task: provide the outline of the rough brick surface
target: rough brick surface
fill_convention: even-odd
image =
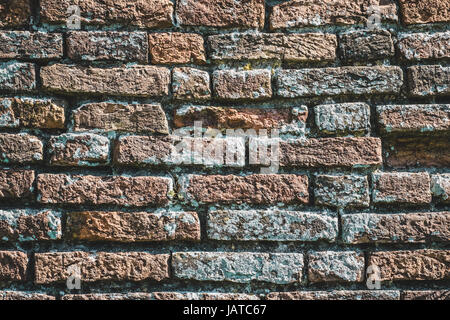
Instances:
[[[46,294],[29,292],[13,291],[0,291],[0,300],[7,301],[18,301],[37,300],[41,301],[44,300],[56,300],[55,296],[51,296]]]
[[[340,35],[339,42],[339,47],[341,58],[347,61],[359,61],[376,60],[391,57],[395,54],[394,46],[390,32],[386,30],[377,30],[373,31],[367,30],[359,30],[357,31],[351,31]]]
[[[450,58],[450,49],[449,45],[450,39],[450,32],[439,32],[435,33],[418,33],[404,34],[400,36],[397,46],[403,58],[407,60],[414,60],[441,59]]]
[[[402,294],[402,300],[450,300],[450,291],[448,290],[424,290],[422,291],[403,291]]]
[[[432,185],[431,187],[433,195],[434,196],[438,198],[440,202],[446,203],[450,203],[450,174],[435,174],[437,175],[432,175]]]
[[[29,0],[17,0],[13,1],[3,1],[0,5],[0,28],[7,27],[15,27],[24,26],[28,24],[30,19],[31,13],[31,8]]]
[[[240,100],[244,99],[255,100],[266,99],[272,97],[271,76],[271,70],[265,70],[238,71],[230,70],[221,70],[213,72],[213,88],[215,96],[221,99],[228,100]]]
[[[55,59],[63,57],[63,38],[61,34],[51,33],[20,31],[0,31],[0,40],[3,44],[0,50],[0,58],[5,59]]]
[[[352,252],[341,252],[326,251],[322,252],[314,252],[309,255],[308,280],[313,283],[324,282],[360,282],[363,280],[364,268],[364,257],[362,253]]]
[[[36,82],[35,65],[30,63],[24,63],[12,61],[8,62],[0,62],[0,90],[17,91],[33,91],[36,87]]]
[[[261,298],[257,295],[237,293],[205,293],[187,292],[183,293],[177,292],[155,292],[153,293],[132,293],[122,294],[118,293],[106,294],[84,294],[64,295],[61,300],[164,300],[168,301],[175,300],[192,300],[196,301],[201,300],[209,301],[214,300],[258,300]]]
[[[43,145],[41,141],[36,136],[32,136],[27,134],[0,134],[0,163],[8,164],[25,163],[31,163],[41,161],[43,158]]]
[[[28,257],[26,253],[17,251],[0,251],[0,281],[26,281],[27,266],[28,262]]]
[[[400,0],[400,7],[402,14],[403,22],[406,24],[420,24],[427,23],[446,22],[450,21],[450,0]]]
[[[314,188],[315,201],[318,206],[322,205],[340,208],[349,207],[368,207],[370,203],[369,188],[368,180],[366,176],[360,176],[352,175],[342,176],[320,175],[315,178],[315,190]]]
[[[155,33],[149,35],[149,44],[152,63],[157,64],[185,64],[189,63],[200,64],[204,64],[206,61],[204,45],[204,41],[201,35],[185,33]]]
[[[31,198],[34,187],[33,186],[35,178],[35,174],[34,171],[28,170],[0,170],[0,199],[17,199],[15,200],[21,199],[22,200]]]
[[[429,96],[450,95],[450,67],[445,67],[438,65],[424,65],[422,66],[415,66],[409,67],[407,71],[409,92],[413,96]]]
[[[344,134],[348,132],[355,134],[361,133],[362,134],[368,132],[370,129],[370,106],[364,103],[345,103],[343,104],[331,104],[319,105],[314,107],[315,117],[315,122],[319,130],[328,134]]]
[[[273,292],[267,295],[267,300],[400,300],[400,292],[395,290],[360,290],[356,291],[348,290],[337,290],[332,292],[326,291],[306,291],[284,292]]]
[[[173,73],[172,80],[173,78],[172,87],[173,93],[175,98],[181,100],[203,100],[211,98],[210,77],[208,72],[193,68],[184,67],[182,68],[174,68]]]

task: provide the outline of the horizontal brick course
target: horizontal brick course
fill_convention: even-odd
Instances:
[[[7,200],[19,200],[31,199],[34,188],[35,173],[31,170],[0,170],[0,199]]]
[[[186,292],[165,292],[143,293],[132,293],[123,294],[119,293],[97,294],[69,294],[65,295],[60,299],[65,300],[169,300],[167,301],[176,300],[192,300],[196,301],[200,300],[204,300],[208,301],[213,300],[258,300],[261,298],[257,295],[237,293],[208,293]]]
[[[331,292],[329,291],[306,291],[284,292],[273,292],[267,295],[267,300],[400,300],[400,292],[396,290],[335,290]]]
[[[20,31],[0,31],[0,41],[3,45],[0,49],[0,59],[31,59],[35,60],[42,59],[55,59],[62,58],[63,54],[63,39],[62,34],[38,32]]]
[[[413,291],[407,290],[409,291],[403,291],[402,294],[402,300],[450,300],[450,291],[448,290],[431,290]]]
[[[29,163],[34,163],[43,160],[43,144],[38,137],[23,133],[19,134],[6,134],[0,133],[0,163],[7,164],[16,164],[20,163],[24,164]]]
[[[28,257],[26,253],[18,251],[0,251],[0,281],[25,281],[26,277],[28,261]]]
[[[17,301],[38,300],[56,300],[55,296],[51,296],[46,294],[30,292],[12,291],[0,291],[0,300],[7,301]]]
[[[256,100],[267,99],[272,96],[271,77],[271,71],[266,69],[262,70],[241,71],[227,70],[219,70],[214,72],[212,77],[213,81],[213,87],[214,95],[220,99],[229,100]]]

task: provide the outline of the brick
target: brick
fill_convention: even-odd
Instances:
[[[43,89],[53,92],[68,94],[75,94],[84,93],[101,95],[102,94],[144,97],[161,96],[168,95],[170,80],[170,70],[161,67],[137,65],[126,67],[98,68],[59,64],[54,65],[41,68],[41,77]]]
[[[428,213],[388,214],[365,213],[355,214],[346,214],[342,216],[343,241],[348,244],[371,243],[424,243],[427,241],[433,241],[444,242],[450,240],[450,231],[448,227],[450,224],[450,212],[432,212]]]
[[[28,170],[0,170],[0,200],[21,200],[30,199],[33,195],[35,175],[34,171]]]
[[[377,66],[373,67],[355,66],[331,68],[297,69],[299,70],[280,70],[276,79],[277,95],[286,98],[291,98],[307,96],[317,96],[356,95],[379,94],[388,94],[399,93],[403,83],[403,72],[398,66]]]
[[[152,64],[188,64],[186,63],[202,64],[206,63],[204,43],[203,37],[199,34],[185,33],[172,32],[170,33],[155,33],[149,34],[149,45]]]
[[[450,32],[425,33],[415,33],[401,34],[398,39],[397,46],[402,57],[404,59],[412,61],[417,61],[433,59],[433,60],[450,58]]]
[[[354,207],[370,207],[369,185],[368,180],[366,176],[346,175],[337,176],[327,175],[318,175],[316,178],[314,192],[316,205],[321,205],[340,208]]]
[[[165,114],[160,104],[130,104],[110,102],[103,102],[101,103],[90,103],[82,105],[72,113],[74,127],[74,131],[83,131],[96,129],[108,131],[136,132],[137,133],[145,132],[167,134],[169,133],[168,122]]]
[[[0,28],[7,27],[18,27],[28,25],[31,15],[31,8],[29,0],[16,0],[14,1],[3,1],[0,5]]]
[[[26,277],[28,261],[28,257],[26,253],[18,251],[0,251],[0,281],[25,281]]]
[[[450,300],[450,291],[448,290],[434,290],[412,291],[408,290],[402,292],[402,300]]]
[[[104,176],[89,176],[58,174],[40,174],[37,179],[37,187],[39,195],[38,199],[40,203],[67,204],[90,204],[99,205],[104,204],[137,207],[152,205],[162,205],[167,204],[172,181],[168,178],[160,177],[144,177]]]
[[[207,229],[209,239],[224,241],[299,241],[310,242],[324,240],[331,242],[335,241],[338,231],[338,222],[336,217],[332,217],[324,213],[285,211],[275,209],[273,210],[210,210],[208,214]]]
[[[303,255],[298,253],[259,253],[241,252],[237,253],[217,252],[177,252],[172,255],[172,264],[174,276],[179,279],[203,281],[226,281],[238,283],[247,283],[251,281],[257,281],[278,284],[284,284],[297,283],[302,279],[303,261]]]
[[[215,293],[179,292],[165,292],[143,293],[136,293],[133,292],[124,294],[119,293],[99,294],[71,294],[62,296],[62,300],[195,300],[193,301],[204,300],[258,300],[261,298],[256,295],[237,293]]]
[[[172,87],[174,98],[180,100],[206,100],[211,98],[210,77],[208,72],[193,68],[185,67],[180,68],[175,68],[173,71],[173,78]]]
[[[400,292],[395,290],[334,290],[332,291],[306,291],[284,292],[273,292],[267,295],[267,300],[400,300]]]
[[[71,239],[85,241],[104,241],[127,242],[150,241],[167,241],[171,240],[184,241],[195,241],[200,240],[200,223],[197,214],[193,212],[160,212],[156,213],[138,212],[131,213],[127,212],[93,212],[88,211],[84,212],[69,212],[66,226],[67,230],[67,236]]]
[[[135,301],[148,300],[153,300],[153,293],[140,293],[130,292],[125,294],[119,293],[103,293],[81,294],[67,294],[61,297],[61,300],[86,301],[126,301],[131,300]]]
[[[364,277],[364,255],[353,251],[343,252],[324,251],[322,252],[314,252],[309,254],[308,280],[312,283],[327,282],[362,282]]]
[[[61,239],[61,213],[50,210],[0,210],[0,241],[18,242],[44,241]]]
[[[274,174],[264,175],[265,174],[256,175],[241,176],[229,175],[224,176],[218,175],[203,176],[197,175],[189,175],[183,179],[181,193],[185,199],[202,203],[231,203],[268,204],[276,204],[281,202],[286,204],[293,203],[301,203],[305,204],[309,202],[308,184],[308,180],[307,176],[283,174],[278,175]]]
[[[161,281],[169,278],[169,264],[168,266],[169,255],[165,254],[161,254],[155,255],[144,252],[98,252],[94,253],[77,251],[73,252],[35,253],[35,284],[48,284],[58,282],[65,282],[70,276],[69,266],[79,266],[82,283],[86,283],[101,281],[131,281],[135,282],[142,281]]]
[[[0,62],[0,90],[21,91],[31,91],[36,89],[36,82],[35,65],[31,63],[24,63],[13,61],[7,62]]]
[[[46,294],[30,292],[14,291],[0,291],[0,300],[7,301],[25,301],[30,300],[34,301],[39,300],[37,301],[50,300],[56,300],[55,296],[51,296]]]
[[[400,0],[400,7],[403,19],[403,23],[408,25],[415,24],[433,23],[442,22],[450,22],[450,0]]]
[[[342,25],[367,24],[369,18],[372,13],[370,7],[373,6],[379,7],[382,20],[393,21],[398,21],[396,5],[393,1],[373,0],[358,0],[354,1],[340,0],[323,0],[319,2],[296,0],[292,0],[274,6],[270,18],[270,30],[278,29],[295,28],[309,26],[331,25],[333,24]]]
[[[408,83],[409,92],[411,96],[433,96],[450,95],[450,67],[445,67],[438,65],[422,65],[420,66],[412,66],[407,69]]]
[[[288,167],[292,166],[299,167],[346,167],[355,168],[362,167],[377,166],[382,164],[381,145],[381,139],[372,137],[363,137],[359,138],[328,138],[318,139],[298,140],[280,143],[280,162],[281,166]]]
[[[265,9],[264,0],[244,0],[240,1],[228,0],[218,0],[214,1],[206,0],[187,0],[177,2],[176,14],[178,23],[183,26],[198,26],[205,27],[228,28],[236,27],[243,28],[262,28],[264,24]]]
[[[32,136],[24,133],[18,134],[8,134],[0,134],[0,163],[6,164],[29,163],[34,163],[43,160],[43,144],[36,136]]]
[[[440,104],[431,104],[429,105],[391,105],[377,106],[377,112],[378,122],[381,128],[384,133],[401,133],[405,132],[416,133],[429,133],[445,131],[450,131],[450,105]]]
[[[339,36],[339,49],[341,58],[346,61],[365,61],[378,60],[395,56],[395,51],[393,41],[390,32],[386,30],[380,29],[375,31],[367,30],[357,30],[344,33]]]
[[[63,54],[63,38],[61,34],[53,33],[18,31],[0,31],[0,42],[4,43],[0,50],[0,58],[5,59],[31,59],[35,60],[42,59],[55,59],[62,58]]]
[[[450,277],[450,270],[448,267],[450,263],[450,250],[442,250],[422,249],[424,250],[400,251],[386,251],[372,252],[369,256],[369,265],[375,265],[380,269],[380,281],[398,281],[407,280],[411,281],[416,280],[448,280]]]
[[[271,70],[261,69],[259,70],[242,71],[228,70],[218,70],[213,73],[213,89],[215,96],[220,99],[233,100],[240,100],[244,99],[251,100],[269,99],[272,95],[271,80]]]
[[[210,56],[212,60],[250,60],[273,59],[286,61],[301,62],[332,61],[336,58],[337,39],[334,34],[312,33],[294,34],[270,33],[234,33],[230,34],[221,34],[208,37],[209,47],[211,49]]]
[[[400,172],[394,172],[392,173],[374,173],[372,176],[373,189],[372,194],[372,201],[377,204],[394,204],[423,205],[431,202],[432,198],[430,187],[431,180],[429,174],[425,172],[420,173]]]
[[[344,134],[348,133],[359,134],[363,134],[370,131],[370,106],[365,103],[343,103],[341,104],[329,104],[319,105],[314,107],[315,117],[315,123],[320,131],[327,134]]]
[[[40,16],[42,22],[52,24],[66,24],[67,20],[67,8],[72,5],[76,5],[80,8],[81,20],[82,25],[86,24],[93,25],[105,25],[118,24],[136,26],[142,28],[163,28],[172,26],[173,4],[171,0],[147,0],[145,1],[135,0],[56,0],[42,0],[40,3]]]
[[[439,202],[446,203],[450,203],[450,174],[446,173],[448,174],[440,174],[432,175],[431,178],[431,190],[433,194],[433,196],[437,198]]]
[[[69,32],[66,40],[67,46],[67,54],[70,59],[75,60],[93,61],[102,60],[133,61],[147,63],[149,50],[147,36],[147,32],[127,32],[105,31],[93,31],[87,32],[76,31]]]

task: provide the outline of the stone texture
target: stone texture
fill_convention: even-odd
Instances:
[[[301,167],[346,167],[355,168],[362,167],[377,166],[382,164],[381,146],[381,142],[379,138],[369,137],[364,137],[360,138],[330,138],[302,140],[297,140],[280,143],[280,165],[286,167],[292,166]]]
[[[250,60],[273,59],[286,61],[301,62],[332,61],[336,58],[337,39],[334,34],[312,33],[293,34],[271,33],[232,33],[230,34],[222,34],[210,36],[208,38],[211,59],[216,60]]]
[[[273,292],[267,295],[267,300],[400,300],[400,292],[395,290],[360,290],[356,291],[350,290],[335,290],[331,291],[306,291],[284,292]]]
[[[66,41],[67,45],[67,54],[70,59],[75,60],[95,61],[100,60],[135,61],[143,63],[147,63],[149,50],[148,45],[147,32],[127,32],[105,31],[92,31],[88,32],[74,31],[68,33]]]
[[[185,67],[180,68],[176,68],[173,70],[172,83],[172,87],[174,98],[180,100],[206,100],[211,98],[210,77],[208,72],[193,68]]]
[[[21,31],[0,31],[0,41],[3,45],[0,49],[0,58],[3,59],[55,59],[62,58],[63,54],[63,39],[62,34],[52,33]]]
[[[428,213],[388,214],[367,213],[353,214],[346,214],[342,216],[343,241],[348,244],[371,243],[424,243],[427,241],[449,242],[450,238],[450,212],[432,212]]]
[[[110,102],[105,102],[101,103],[90,103],[82,105],[72,113],[74,131],[81,131],[97,129],[108,131],[139,132],[145,132],[167,134],[169,133],[168,122],[165,114],[160,104],[130,104]]]
[[[412,291],[408,290],[402,292],[402,300],[450,300],[450,291],[448,290],[434,290]]]
[[[353,251],[343,252],[324,251],[322,252],[314,252],[309,254],[308,280],[312,283],[327,282],[359,282],[363,281],[364,275],[364,255]]]
[[[84,301],[130,301],[128,300],[136,301],[149,300],[153,300],[154,297],[152,293],[139,293],[132,292],[124,294],[118,293],[103,293],[81,294],[67,294],[61,297],[61,300]]]
[[[156,292],[152,293],[129,293],[123,294],[119,293],[97,294],[71,294],[62,296],[62,300],[165,300],[169,301],[174,300],[192,300],[196,301],[227,300],[258,300],[261,298],[257,295],[237,293],[208,293],[186,292]]]
[[[58,282],[65,282],[71,274],[68,270],[70,266],[78,266],[80,270],[82,283],[102,281],[161,281],[169,278],[169,264],[168,266],[169,255],[165,254],[154,255],[144,252],[98,252],[94,253],[76,251],[72,252],[35,253],[35,284],[48,284]]]
[[[209,239],[224,241],[301,241],[310,242],[324,240],[331,242],[335,241],[338,233],[338,222],[336,217],[329,216],[325,213],[285,211],[277,209],[272,210],[210,210],[208,214],[207,231]]]
[[[431,178],[431,190],[433,194],[438,200],[439,202],[446,203],[450,203],[450,174],[448,173],[446,174],[440,174],[432,175]]]
[[[22,200],[30,199],[33,195],[35,175],[34,171],[28,170],[0,170],[0,200]]]
[[[372,176],[373,189],[372,194],[372,201],[377,204],[395,204],[422,205],[430,203],[432,199],[430,188],[431,179],[428,173],[424,172],[420,173],[400,172],[394,172],[392,173],[374,173]]]
[[[90,204],[99,205],[104,204],[137,207],[153,205],[165,205],[168,201],[168,194],[171,190],[172,179],[161,177],[150,177],[144,176],[136,177],[114,176],[100,176],[55,174],[40,174],[37,179],[37,187],[39,194],[38,199],[40,203],[67,204]]]
[[[60,166],[91,166],[104,165],[109,162],[109,138],[98,135],[89,133],[70,133],[52,137],[49,141],[50,164]]]
[[[8,0],[4,0],[0,2],[0,28],[7,27],[18,27],[28,25],[30,20],[31,12],[31,8],[29,0],[13,0],[15,1]]]
[[[247,283],[251,281],[267,282],[277,284],[285,284],[296,283],[300,281],[302,277],[303,264],[303,255],[298,253],[259,253],[241,252],[237,253],[217,252],[177,252],[172,255],[172,261],[173,273],[176,278],[180,279],[204,281],[226,281],[238,283]]]
[[[67,8],[71,5],[76,5],[80,7],[81,19],[81,24],[100,25],[121,24],[126,26],[129,25],[144,28],[163,28],[172,26],[173,4],[171,0],[73,0],[42,0],[40,3],[40,16],[42,22],[52,24],[66,24],[67,18]]]
[[[26,253],[18,251],[0,251],[0,281],[26,281],[27,266],[28,262],[28,257]]]
[[[395,51],[393,41],[390,32],[382,29],[377,30],[357,30],[344,33],[339,36],[339,49],[341,58],[346,61],[365,61],[378,60],[395,56]]]
[[[194,175],[190,175],[183,178],[181,192],[185,199],[202,203],[231,203],[235,204],[244,203],[255,204],[300,203],[307,204],[309,201],[308,184],[308,180],[307,176],[283,174],[256,174],[246,176],[224,175],[212,175],[206,176]]]
[[[413,96],[431,96],[450,95],[450,67],[445,67],[438,65],[422,65],[420,66],[413,66],[408,68],[407,71],[409,93]]]
[[[141,212],[88,212],[72,212],[68,214],[67,227],[67,234],[70,239],[85,241],[107,241],[126,242],[149,241],[167,241],[171,240],[184,241],[193,241],[200,240],[200,223],[197,214],[192,212],[157,212],[153,213]]]
[[[370,106],[365,103],[344,103],[340,104],[329,104],[319,105],[314,107],[315,117],[315,122],[319,130],[324,133],[331,134],[343,134],[348,133],[359,134],[363,134],[370,131]]]
[[[380,281],[423,280],[448,280],[450,277],[450,250],[442,250],[422,249],[424,250],[400,251],[384,251],[374,252],[369,255],[369,265],[376,265],[380,270]]]
[[[170,70],[161,67],[137,65],[131,66],[106,68],[86,67],[73,65],[56,64],[41,68],[41,77],[43,89],[53,92],[69,94],[77,94],[84,93],[101,95],[102,94],[125,96],[147,97],[168,95],[170,82]]]
[[[36,89],[36,82],[35,65],[31,63],[25,63],[13,61],[7,62],[0,62],[0,90],[19,91],[31,91]]]
[[[61,239],[61,213],[50,210],[0,210],[0,241],[15,241],[23,242],[38,241],[57,240]]]
[[[43,144],[36,136],[32,136],[24,133],[18,134],[6,134],[0,133],[0,163],[7,164],[30,163],[34,163],[43,160]]]
[[[176,11],[177,21],[183,26],[200,26],[205,27],[228,28],[236,27],[245,28],[262,28],[264,24],[265,9],[264,0],[243,0],[239,1],[229,0],[218,0],[214,1],[206,0],[187,0],[183,1],[178,1]]]
[[[55,296],[51,296],[46,294],[30,292],[12,291],[0,291],[0,300],[7,301],[25,301],[30,300],[34,301],[39,300],[37,301],[50,300],[56,300]]]
[[[251,100],[269,99],[272,95],[271,80],[271,70],[265,69],[261,69],[259,70],[242,71],[228,70],[218,70],[213,73],[213,90],[216,97],[220,99],[229,100],[240,100],[244,99]]]
[[[399,0],[400,7],[402,14],[403,19],[403,23],[408,25],[415,24],[433,23],[444,22],[450,22],[450,0]]]
[[[314,192],[316,205],[322,206],[321,205],[340,208],[355,207],[369,207],[370,203],[369,188],[368,180],[366,176],[346,175],[337,176],[327,175],[318,175],[315,180],[315,185]]]
[[[171,32],[172,33],[155,33],[149,34],[149,45],[152,64],[186,64],[191,63],[198,64],[202,64],[206,63],[204,43],[203,37],[199,34]]]
[[[407,60],[414,61],[418,61],[432,59],[446,59],[450,58],[450,31],[445,32],[427,33],[415,33],[401,34],[398,39],[397,46],[402,57]]]
[[[347,66],[349,67],[327,68],[301,69],[293,70],[288,69],[280,70],[276,79],[277,95],[286,98],[291,98],[307,96],[316,96],[355,95],[382,94],[388,94],[399,93],[403,83],[403,72],[398,66],[376,66],[372,67],[360,66]]]

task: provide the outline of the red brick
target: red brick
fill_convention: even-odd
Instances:
[[[400,300],[400,292],[395,290],[334,290],[332,291],[306,291],[284,292],[273,292],[267,295],[267,300]]]
[[[435,60],[440,59],[446,59],[450,58],[450,32],[425,33],[416,33],[404,34],[400,36],[397,45],[401,55],[404,59],[413,61],[420,60],[426,60],[431,59]]]
[[[172,87],[174,98],[180,100],[206,100],[211,98],[210,77],[208,72],[197,69],[186,67],[181,68],[175,68],[173,71],[173,78]]]
[[[344,33],[339,36],[339,47],[341,58],[346,61],[362,61],[379,60],[385,58],[393,57],[395,54],[394,44],[390,32],[386,30],[381,29],[377,30],[357,30]]]
[[[149,34],[149,45],[152,64],[186,64],[190,63],[199,64],[204,64],[206,61],[204,45],[204,41],[201,35],[197,34],[183,33],[172,32],[174,33],[157,33]]]
[[[34,171],[28,170],[0,170],[0,199],[15,199],[22,199],[22,200],[31,198],[34,187],[33,186],[35,178],[35,174]]]
[[[3,1],[0,5],[0,28],[7,27],[18,27],[28,25],[31,15],[31,8],[29,0],[16,0],[12,1]]]
[[[55,59],[62,58],[63,54],[63,38],[61,34],[53,33],[34,32],[24,31],[0,31],[0,41],[3,45],[0,49],[0,59],[30,59],[34,60],[43,59]]]
[[[26,253],[17,251],[0,251],[0,281],[25,281],[26,277],[28,261],[28,257]]]
[[[25,63],[13,61],[7,62],[0,62],[0,90],[19,91],[31,91],[36,89],[36,82],[35,65],[31,63]]]
[[[411,291],[407,290],[409,291],[403,291],[402,294],[402,300],[450,300],[450,291],[448,290],[431,290],[415,291]]]
[[[262,69],[260,70],[243,71],[227,70],[218,70],[213,73],[213,88],[215,96],[220,99],[229,100],[256,100],[267,99],[272,96],[271,77],[271,70]]]
[[[25,163],[32,163],[40,161],[43,159],[43,145],[41,141],[37,137],[26,134],[0,134],[0,163],[8,164]]]
[[[446,96],[450,95],[450,67],[446,67],[439,65],[419,65],[410,67],[407,69],[408,85],[410,95],[419,97],[424,96]]]
[[[450,0],[399,0],[404,23],[408,25],[413,24],[435,23],[438,22],[450,22]]]
[[[55,296],[51,296],[46,294],[30,292],[16,291],[0,291],[0,300],[7,301],[26,301],[30,300],[34,301],[39,300],[39,301],[46,300],[56,300]]]

